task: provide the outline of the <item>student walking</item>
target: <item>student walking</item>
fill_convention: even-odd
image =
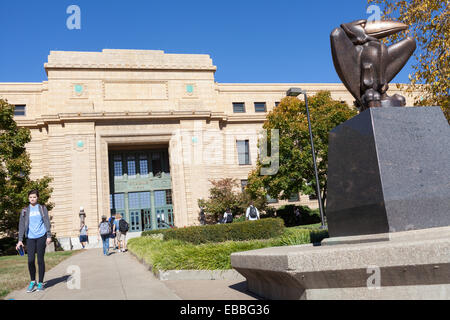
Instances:
[[[28,193],[29,205],[21,211],[19,223],[19,240],[16,246],[16,249],[23,248],[23,241],[25,236],[27,239],[28,268],[31,280],[31,281],[26,291],[30,293],[36,290],[41,292],[44,291],[45,259],[44,259],[46,246],[51,243],[51,226],[47,208],[45,206],[38,204],[39,194],[38,190],[33,190]],[[37,254],[39,273],[38,283],[36,285],[36,276],[35,255]]]
[[[228,223],[232,223],[233,221],[233,216],[231,212],[231,209],[227,208],[225,214],[224,212],[222,223],[224,224]]]
[[[106,256],[110,255],[109,254],[109,242],[111,231],[110,223],[107,221],[107,217],[106,216],[102,216],[102,220],[100,224],[99,225],[99,233],[101,238],[103,242],[103,254]]]
[[[118,216],[121,218],[116,217],[116,221],[118,218],[118,230],[116,230],[116,234],[118,238],[119,250],[119,252],[123,252],[127,251],[126,239],[127,233],[129,229],[129,225],[126,221],[126,220],[121,217],[121,215]]]
[[[246,220],[255,221],[253,220],[258,220],[260,219],[260,215],[258,209],[255,207],[254,206],[253,201],[251,201],[249,206],[246,211]]]
[[[83,221],[80,230],[80,234],[79,238],[83,249],[85,249],[86,243],[87,241],[88,243],[88,228],[85,224]]]
[[[114,231],[114,223],[116,218],[116,214],[114,213],[113,212],[111,216],[108,220],[108,221],[110,224],[111,233],[110,234],[110,239],[113,239],[113,248],[116,249],[117,249],[117,242],[116,235]]]

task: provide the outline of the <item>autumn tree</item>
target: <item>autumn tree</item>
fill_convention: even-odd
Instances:
[[[37,180],[31,180],[29,176],[31,169],[31,161],[25,147],[26,144],[31,141],[31,134],[29,129],[17,126],[14,120],[14,106],[9,104],[5,101],[0,99],[0,232],[13,238],[18,229],[19,217],[19,211],[28,204],[28,192],[33,189],[38,189],[40,194],[39,203],[46,205],[50,211],[54,205],[48,203],[52,190],[49,186],[52,179],[47,176]]]
[[[409,26],[408,30],[398,34],[392,35],[388,40],[389,44],[406,35],[413,37],[416,40],[418,48],[414,54],[415,62],[412,66],[414,72],[410,76],[411,84],[407,86],[406,91],[412,92],[417,91],[422,92],[422,96],[416,98],[415,104],[426,106],[441,106],[450,124],[450,4],[449,0],[368,0],[368,4],[374,4],[379,5],[383,13],[382,20],[396,20],[404,23]]]
[[[267,144],[271,141],[271,129],[279,129],[279,171],[273,175],[261,175],[261,170],[264,166],[258,157],[257,166],[249,175],[247,188],[252,195],[257,196],[268,195],[273,198],[284,199],[289,199],[292,194],[300,192],[304,194],[315,195],[316,191],[315,173],[313,164],[305,103],[296,97],[285,97],[274,110],[269,113],[263,127],[267,132]],[[356,110],[351,108],[345,103],[333,100],[329,91],[320,91],[315,95],[307,98],[311,119],[321,192],[321,200],[325,202],[327,191],[326,177],[328,154],[328,133],[339,124],[351,118],[357,114]]]
[[[254,201],[254,205],[261,211],[265,210],[267,206],[267,200],[265,197],[257,196],[252,199],[251,195],[245,190],[241,192],[237,179],[225,178],[218,180],[210,180],[212,186],[209,190],[210,194],[208,199],[198,199],[198,206],[204,208],[205,214],[207,218],[207,223],[215,223],[221,218],[228,207],[234,216],[243,215],[251,200]]]

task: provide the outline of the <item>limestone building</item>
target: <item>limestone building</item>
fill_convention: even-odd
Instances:
[[[162,51],[118,50],[105,50],[101,52],[67,52],[51,51],[44,66],[49,80],[39,83],[0,83],[0,97],[16,106],[15,118],[20,126],[28,127],[32,133],[32,140],[27,147],[32,160],[32,179],[48,175],[54,178],[52,201],[56,204],[52,211],[54,230],[60,239],[77,239],[80,222],[79,211],[82,206],[86,213],[86,222],[90,228],[90,239],[98,234],[96,228],[102,215],[110,216],[111,211],[122,213],[130,223],[131,233],[175,224],[179,227],[198,224],[198,199],[208,197],[209,179],[236,178],[245,185],[248,174],[255,166],[258,154],[257,143],[266,114],[283,98],[290,87],[300,87],[313,94],[319,90],[330,90],[334,99],[345,101],[351,106],[354,100],[342,84],[282,84],[262,83],[256,84],[216,83],[214,77],[216,69],[209,55],[191,54],[167,54]],[[292,202],[315,207],[317,201],[310,201],[307,196],[292,195]],[[408,105],[412,105],[412,100],[407,95]]]

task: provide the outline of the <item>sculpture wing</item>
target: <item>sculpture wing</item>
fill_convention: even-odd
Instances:
[[[362,46],[355,46],[350,40],[342,28],[336,28],[330,35],[333,62],[336,70],[341,80],[347,89],[361,105],[361,93],[360,84],[361,86],[360,54],[362,50]]]

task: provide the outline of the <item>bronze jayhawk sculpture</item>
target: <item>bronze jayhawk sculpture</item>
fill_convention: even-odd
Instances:
[[[392,96],[387,96],[388,84],[398,73],[403,67],[416,49],[416,41],[412,38],[408,37],[388,47],[380,40],[390,35],[406,30],[408,26],[402,23],[393,21],[380,21],[368,22],[364,20],[359,20],[350,23],[342,24],[340,28],[334,29],[330,35],[333,60],[336,71],[345,86],[355,98],[360,111],[373,107],[392,107],[405,106],[406,102],[403,96],[396,94]]]

